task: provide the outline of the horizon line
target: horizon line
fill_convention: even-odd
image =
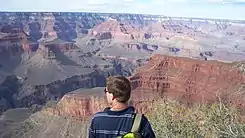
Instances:
[[[113,12],[109,12],[93,11],[80,11],[74,10],[76,11],[0,11],[0,13],[92,13],[109,14],[128,14],[145,15],[162,16],[163,16],[167,18],[183,18],[198,19],[215,20],[221,20],[238,21],[245,21],[245,19],[234,19],[224,18],[208,17],[200,17],[184,16],[169,16],[161,14],[157,14],[149,13],[148,14],[144,13],[135,13],[131,12],[131,13]]]

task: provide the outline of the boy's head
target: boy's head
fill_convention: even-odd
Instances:
[[[127,103],[130,98],[131,94],[131,84],[129,80],[126,77],[122,76],[112,76],[107,78],[106,86],[105,90],[108,102],[111,103],[115,100],[118,102],[123,103]]]

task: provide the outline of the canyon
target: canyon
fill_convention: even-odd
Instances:
[[[0,112],[1,116],[0,125],[6,126],[6,129],[0,129],[1,136],[10,137],[27,137],[31,136],[42,137],[66,137],[65,133],[61,135],[58,127],[64,119],[69,126],[75,120],[80,127],[87,127],[82,125],[84,120],[89,120],[92,114],[102,110],[107,106],[103,90],[108,76],[121,75],[128,77],[133,86],[131,104],[137,107],[138,111],[145,113],[151,112],[154,104],[167,98],[171,98],[190,106],[195,103],[212,103],[220,100],[244,108],[245,79],[244,75],[245,45],[245,24],[241,21],[169,17],[157,15],[93,13],[54,13],[48,12],[38,13],[24,12],[16,13],[0,12],[0,23]],[[67,126],[67,131],[74,131],[74,136],[67,137],[84,137],[79,135],[76,127]],[[48,119],[56,120],[49,125],[55,127],[46,131]],[[20,118],[10,115],[22,113]],[[45,133],[37,133],[44,129]]]
[[[167,97],[181,102],[188,105],[195,103],[213,103],[222,100],[222,102],[231,103],[243,108],[245,107],[244,101],[245,87],[245,74],[239,69],[235,67],[237,63],[225,63],[214,61],[202,61],[193,59],[174,57],[159,55],[154,55],[146,64],[138,68],[136,72],[131,76],[128,77],[132,84],[132,93],[131,104],[137,107],[138,111],[143,113],[150,112],[152,103],[158,100],[162,100]],[[67,94],[52,108],[45,109],[46,112],[50,114],[62,116],[88,117],[108,106],[104,94],[103,87],[98,88],[77,90]]]
[[[146,64],[137,69],[137,70],[133,75],[128,77],[131,82],[133,87],[132,96],[130,100],[130,104],[136,107],[139,112],[146,114],[151,114],[156,104],[167,99],[174,99],[186,105],[191,106],[197,103],[209,103],[222,102],[234,105],[240,108],[244,108],[245,84],[245,76],[244,71],[237,67],[238,63],[225,63],[214,61],[204,61],[187,58],[173,57],[161,55],[153,55]],[[78,89],[63,96],[59,102],[52,101],[43,109],[31,115],[25,120],[17,126],[13,127],[12,130],[5,134],[5,136],[16,137],[24,137],[28,135],[39,137],[87,137],[87,133],[89,122],[93,114],[104,109],[108,105],[105,98],[104,91],[104,87],[96,87],[98,88],[86,89]],[[60,125],[66,126],[61,131]]]

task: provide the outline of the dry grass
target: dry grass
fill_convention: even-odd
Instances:
[[[189,107],[183,105],[175,101],[167,100],[157,104],[151,113],[147,114],[154,130],[158,138],[164,138],[168,137],[175,138],[197,138],[195,137],[202,138],[208,138],[225,137],[229,138],[236,137],[245,137],[245,123],[241,123],[242,116],[237,109],[231,106],[227,106],[221,103],[216,103],[212,105],[207,105],[203,104],[196,105]]]

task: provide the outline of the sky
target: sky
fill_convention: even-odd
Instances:
[[[50,12],[48,11],[57,12],[99,12],[122,13],[129,13],[152,14],[179,17],[190,17],[207,18],[230,19],[241,20],[245,20],[245,0],[0,0],[0,11],[27,11]]]

